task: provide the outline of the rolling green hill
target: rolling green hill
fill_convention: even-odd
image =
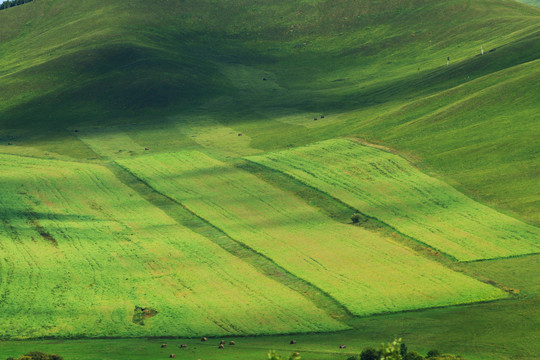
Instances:
[[[507,286],[516,282],[508,265],[498,272],[485,259],[514,257],[503,264],[526,264],[532,273],[535,268],[525,255],[537,252],[540,220],[539,165],[540,111],[540,9],[511,0],[196,0],[116,1],[38,0],[0,11],[0,309],[0,339],[228,335],[279,334],[350,330],[355,337],[376,313],[399,323],[403,311],[416,310],[446,318],[459,305],[479,330],[482,310],[492,315],[498,307],[530,312],[538,302]],[[429,343],[443,342],[448,334],[425,325],[415,339],[433,336]],[[481,356],[484,349],[453,344],[458,349]],[[349,220],[356,209],[365,215],[356,227]],[[533,354],[522,340],[521,356]],[[354,138],[366,146],[342,138]]]
[[[89,3],[65,0],[42,0],[5,10],[0,15],[0,137],[4,144],[11,138],[24,145],[50,143],[52,137],[64,143],[67,129],[86,124],[164,123],[164,117],[188,111],[224,123],[240,131],[250,130],[254,147],[269,150],[352,133],[375,142],[380,141],[410,155],[424,168],[436,173],[471,196],[534,224],[539,223],[538,198],[531,190],[538,169],[531,164],[537,153],[531,140],[537,133],[537,113],[539,33],[538,20],[540,10],[501,0],[467,1],[315,1],[294,3],[283,1],[198,1],[124,2],[96,1]],[[80,156],[73,144],[56,150],[68,156]],[[311,120],[319,113],[332,114],[315,125]],[[478,56],[482,45],[487,55]],[[511,103],[519,109],[508,110]],[[514,97],[506,96],[512,89]]]

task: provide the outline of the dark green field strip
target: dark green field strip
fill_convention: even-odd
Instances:
[[[116,175],[118,179],[141,195],[145,199],[164,211],[175,220],[199,234],[209,239],[231,254],[252,265],[263,274],[299,293],[311,301],[318,307],[328,312],[331,317],[344,322],[351,320],[353,316],[346,308],[330,296],[312,284],[295,276],[275,263],[272,259],[233,239],[220,229],[194,213],[177,201],[153,188],[127,169],[115,163],[108,163],[108,167]]]
[[[522,297],[532,297],[540,295],[540,276],[537,275],[540,273],[540,254],[526,255],[519,257],[504,259],[487,260],[481,261],[456,264],[456,268],[470,275],[497,286]]]

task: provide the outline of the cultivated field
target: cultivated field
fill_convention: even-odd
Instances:
[[[318,189],[368,215],[376,218],[403,233],[462,261],[519,255],[540,252],[540,229],[500,213],[469,198],[443,182],[421,172],[399,156],[383,150],[359,144],[351,140],[337,139],[318,143],[300,148],[252,157],[250,160],[290,175],[305,183]]]
[[[333,319],[298,293],[263,275],[255,269],[203,237],[180,225],[119,181],[108,169],[97,165],[0,155],[0,181],[2,188],[0,203],[0,312],[5,315],[0,318],[0,338],[24,338],[50,336],[70,338],[74,337],[193,336],[208,334],[259,334],[340,330],[348,327]]]
[[[360,315],[472,302],[505,297],[501,291],[449,270],[437,263],[416,255],[410,250],[376,233],[348,225],[337,223],[294,196],[276,189],[255,176],[196,151],[147,156],[126,160],[119,160],[120,164],[159,192],[177,201],[236,240],[263,254],[298,277],[302,278],[328,293],[355,314]]]

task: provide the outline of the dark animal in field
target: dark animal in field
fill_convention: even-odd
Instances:
[[[172,358],[176,358],[176,355],[174,354],[170,354],[170,356],[168,357]]]
[[[238,136],[242,136],[242,133],[238,133]]]
[[[314,118],[315,121],[319,119],[315,118]]]
[[[220,349],[224,349],[224,344],[219,344],[218,348]]]
[[[225,343],[225,340],[221,340],[220,343],[221,345],[225,345],[226,341]]]
[[[148,147],[146,147],[145,150],[146,151],[150,150],[150,148]]]
[[[346,345],[340,345],[339,348],[341,349],[345,349],[346,347]]]
[[[320,116],[321,120],[322,119],[326,117],[323,115]]]
[[[166,348],[167,346],[167,344],[163,344],[162,343],[161,348]]]
[[[77,129],[75,129],[74,132],[77,133],[80,131]]]
[[[208,340],[207,337],[202,337],[201,340],[203,342],[207,341]]]
[[[290,344],[295,344],[298,342],[296,340],[292,340],[291,339]]]
[[[263,78],[263,81],[266,81],[267,79],[268,78]]]
[[[8,142],[9,147],[10,146],[13,145],[12,142]]]
[[[187,348],[187,345],[186,344],[182,344],[181,343],[180,348]]]
[[[230,345],[235,345],[235,342],[234,341],[230,341],[229,344]]]

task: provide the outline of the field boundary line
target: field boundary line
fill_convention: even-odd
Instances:
[[[62,159],[50,157],[32,156],[34,155],[17,154],[0,152],[0,156],[10,156],[24,158],[40,160],[47,161],[54,161],[75,164],[98,165],[103,165],[103,163],[99,163],[93,162],[87,160],[67,159]],[[104,157],[100,156],[98,157],[105,159]]]
[[[157,190],[128,169],[114,161],[105,165],[115,174],[120,181],[138,193],[148,202],[166,212],[169,217],[194,232],[203,236],[227,252],[252,266],[256,271],[298,293],[314,304],[318,308],[322,309],[331,317],[349,326],[349,321],[355,317],[346,307],[326,292],[304,279],[298,277],[276,263],[270,258],[243,243],[238,241],[206,219],[197,214],[180,202]],[[169,204],[180,208],[201,224],[215,232],[214,236],[202,231],[192,224],[188,224],[164,209],[146,196],[121,178],[119,172],[126,174],[151,192],[166,200]]]
[[[502,260],[520,258],[531,256],[533,256],[540,255],[540,252],[533,252],[535,253],[520,254],[507,256],[503,257],[499,257],[486,259],[477,259],[473,260],[461,261],[460,263],[466,264],[471,263],[484,262]]]

